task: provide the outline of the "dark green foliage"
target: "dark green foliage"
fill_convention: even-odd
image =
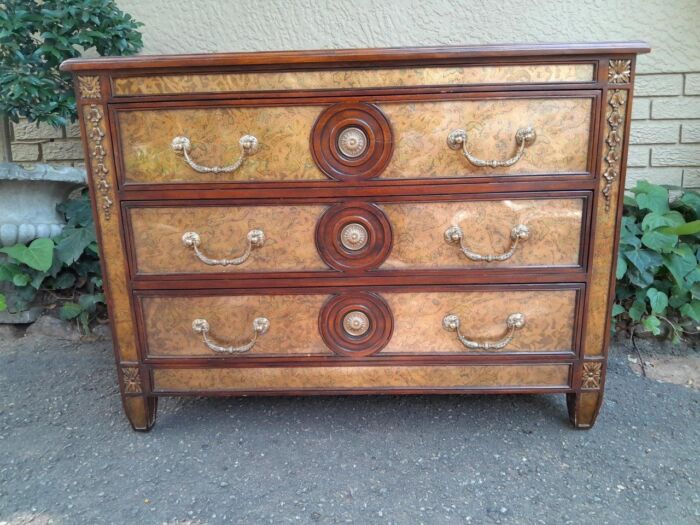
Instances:
[[[6,294],[0,294],[0,310],[7,309],[13,313],[26,309],[41,293],[47,305],[60,308],[59,315],[65,319],[75,319],[86,332],[91,320],[104,310],[104,297],[102,291],[102,280],[94,227],[88,195],[86,189],[79,198],[61,203],[56,209],[66,217],[67,225],[59,237],[52,239],[36,239],[28,245],[17,245],[0,249],[7,256],[6,261],[0,263],[0,282],[8,282]]]
[[[141,25],[119,9],[113,0],[7,0],[0,3],[0,114],[5,113],[14,123],[24,116],[30,121],[46,122],[54,126],[63,126],[76,119],[76,106],[72,88],[71,75],[58,71],[61,61],[79,56],[85,51],[94,50],[100,55],[129,55],[138,52],[142,46],[141,34],[136,29]]]
[[[696,332],[700,321],[700,193],[676,188],[683,193],[670,203],[668,188],[641,181],[631,191],[634,196],[625,198],[617,270],[616,303],[612,312],[616,320],[625,322],[632,327],[639,323],[657,336],[662,333],[662,322],[667,325],[674,341],[679,342],[684,332]]]

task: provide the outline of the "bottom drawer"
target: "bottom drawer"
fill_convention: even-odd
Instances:
[[[529,355],[573,357],[577,350],[575,334],[583,285],[490,286],[444,286],[317,292],[280,291],[275,293],[221,292],[215,295],[170,295],[146,294],[138,296],[139,318],[143,335],[145,357],[150,360],[197,359],[222,359],[231,360],[296,358],[302,360],[413,357],[496,355]]]
[[[565,389],[570,387],[570,364],[517,364],[513,365],[478,365],[398,366],[302,367],[177,369],[156,368],[153,372],[153,393],[289,393],[387,391],[443,391],[496,390],[509,391],[521,389]]]

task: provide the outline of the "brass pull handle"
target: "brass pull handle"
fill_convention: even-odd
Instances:
[[[262,247],[265,241],[265,233],[261,230],[250,230],[247,235],[247,246],[243,254],[235,258],[229,259],[213,259],[208,257],[201,252],[199,248],[201,242],[201,238],[199,234],[195,232],[185,232],[182,237],[182,242],[185,247],[192,248],[197,258],[205,264],[210,265],[219,265],[224,266],[235,265],[239,265],[245,262],[250,256],[254,249]]]
[[[241,167],[247,157],[251,156],[256,153],[259,148],[259,143],[257,138],[251,135],[245,135],[240,138],[239,143],[241,150],[241,155],[235,163],[227,166],[217,166],[209,167],[198,164],[190,158],[191,142],[189,138],[184,136],[178,136],[173,139],[171,143],[171,149],[177,154],[183,155],[185,162],[194,170],[201,173],[229,173],[235,171]]]
[[[514,337],[515,331],[525,326],[525,316],[521,313],[514,313],[509,315],[506,321],[507,331],[506,335],[500,340],[492,342],[479,342],[471,340],[464,336],[460,331],[460,320],[458,316],[453,314],[449,314],[443,318],[443,328],[448,331],[452,332],[456,332],[459,340],[466,348],[477,350],[500,350],[510,344]]]
[[[458,244],[462,252],[469,259],[475,261],[484,261],[489,262],[506,260],[513,256],[518,245],[521,240],[526,241],[530,235],[530,229],[525,224],[519,224],[512,228],[510,236],[511,238],[511,245],[507,251],[499,255],[482,255],[475,252],[464,245],[464,234],[462,230],[459,226],[453,226],[447,229],[444,233],[445,241],[450,244]]]
[[[195,333],[202,335],[203,341],[207,347],[215,352],[220,353],[235,354],[248,352],[253,348],[257,341],[258,335],[263,335],[270,329],[270,323],[268,319],[264,317],[258,317],[253,320],[253,337],[249,342],[237,347],[232,345],[224,345],[215,341],[209,337],[210,327],[208,321],[204,319],[195,319],[192,324],[192,328]]]
[[[448,135],[447,142],[448,146],[453,150],[457,150],[461,148],[464,156],[472,165],[479,167],[488,167],[492,168],[512,166],[522,158],[526,147],[534,143],[536,136],[535,129],[531,127],[519,128],[515,135],[516,144],[518,145],[518,150],[514,156],[505,160],[482,160],[472,155],[467,148],[467,131],[460,129],[454,130]]]

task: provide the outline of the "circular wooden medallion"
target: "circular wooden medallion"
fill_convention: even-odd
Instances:
[[[340,355],[362,357],[372,355],[382,350],[390,340],[393,330],[393,317],[391,311],[385,301],[377,294],[365,292],[353,292],[334,296],[324,304],[319,315],[319,329],[324,342],[331,350]]]
[[[348,271],[373,269],[381,265],[390,253],[392,242],[392,230],[388,219],[382,211],[375,205],[363,202],[350,202],[334,205],[322,215],[317,224],[315,237],[317,249],[324,262],[336,270]]]
[[[364,103],[338,103],[323,111],[314,125],[311,135],[311,147],[313,158],[317,165],[325,174],[334,179],[345,181],[370,179],[379,175],[390,161],[393,150],[393,141],[391,128],[388,120],[376,106]]]

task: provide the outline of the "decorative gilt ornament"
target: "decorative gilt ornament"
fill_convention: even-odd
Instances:
[[[625,59],[618,60],[610,60],[609,64],[608,77],[609,83],[618,84],[630,82],[631,74],[631,60]]]
[[[106,152],[103,145],[105,135],[102,124],[103,114],[100,107],[94,104],[89,107],[86,116],[86,121],[88,145],[88,151],[91,162],[92,170],[92,175],[95,179],[95,187],[97,192],[101,198],[102,203],[101,207],[103,211],[105,220],[111,219],[111,209],[113,205],[113,201],[111,197],[111,186],[108,181],[109,177],[109,172],[106,161]]]
[[[122,372],[124,388],[125,393],[142,393],[141,384],[141,380],[140,376],[139,369],[135,367],[122,367]]]
[[[354,158],[358,157],[364,153],[367,147],[367,138],[364,132],[360,129],[356,127],[349,127],[341,132],[338,137],[338,148],[343,155],[350,158]]]
[[[607,152],[604,158],[605,166],[602,176],[605,183],[602,192],[605,199],[605,207],[606,211],[610,210],[612,187],[613,182],[618,179],[621,161],[622,137],[622,128],[624,123],[625,107],[627,99],[627,90],[614,90],[608,92],[608,104],[612,109],[607,119],[608,125],[608,132],[606,138]]]
[[[100,99],[101,97],[100,81],[98,76],[78,76],[78,86],[81,99]]]
[[[602,372],[602,363],[599,361],[590,361],[583,364],[582,379],[582,388],[589,389],[598,389],[600,388]]]

